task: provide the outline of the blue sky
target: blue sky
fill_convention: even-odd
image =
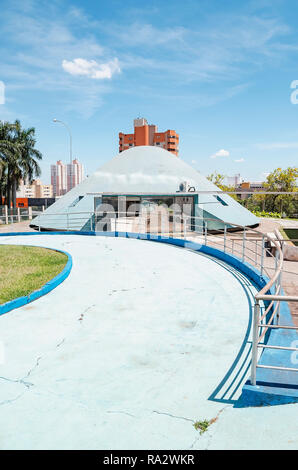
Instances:
[[[38,147],[43,152],[42,177],[45,183],[49,181],[49,165],[59,159],[68,160],[68,139],[65,128],[51,121],[55,117],[68,123],[73,132],[73,155],[83,162],[89,174],[118,152],[118,131],[132,132],[132,120],[138,116],[145,117],[162,131],[171,128],[180,133],[180,157],[203,173],[208,174],[216,170],[230,176],[238,173],[250,180],[263,180],[266,174],[277,167],[298,166],[298,106],[291,102],[291,82],[298,79],[298,5],[296,1],[264,0],[252,1],[182,0],[160,1],[149,0],[142,2],[130,0],[64,1],[0,1],[0,80],[5,84],[5,99],[0,100],[0,120],[20,119],[25,127],[36,126]]]

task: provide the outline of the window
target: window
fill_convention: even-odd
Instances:
[[[84,198],[84,196],[80,196],[76,198],[69,206],[69,207],[73,207],[77,205],[80,200]]]
[[[214,195],[214,196],[217,200],[218,201],[223,205],[225,206],[229,206],[228,205],[222,198],[217,195]]]

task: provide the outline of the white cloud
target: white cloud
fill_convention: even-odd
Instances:
[[[10,89],[41,90],[57,94],[59,92],[65,106],[89,117],[103,103],[103,94],[112,92],[113,82],[110,77],[120,72],[119,63],[108,58],[118,57],[123,71],[121,93],[148,96],[167,104],[175,99],[190,107],[211,106],[245,91],[250,84],[236,81],[246,82],[247,69],[251,72],[262,67],[269,61],[277,64],[286,57],[285,50],[295,52],[298,46],[284,39],[292,31],[277,18],[265,18],[250,14],[242,16],[219,13],[209,18],[208,22],[192,28],[174,24],[170,27],[158,27],[148,21],[148,15],[133,16],[130,11],[124,22],[118,22],[99,16],[89,16],[82,7],[68,7],[64,1],[42,2],[43,8],[37,0],[27,0],[21,3],[14,0],[0,14],[1,37],[14,49],[6,48],[2,51],[1,62],[3,72],[2,79],[10,83]],[[213,88],[206,90],[186,91],[185,83],[193,80],[208,83]],[[157,95],[155,78],[169,84],[166,94],[160,91],[161,101]],[[214,81],[225,80],[220,93],[214,93]],[[73,76],[89,78],[93,80],[73,80]],[[180,94],[176,84],[183,85]],[[175,93],[171,92],[171,84],[175,85]],[[227,79],[231,79],[231,85],[227,84]],[[80,64],[78,60],[87,61]]]
[[[298,148],[298,142],[274,142],[270,143],[264,143],[256,144],[256,147],[262,150],[266,150],[285,149],[293,149]]]
[[[162,45],[168,47],[177,47],[177,43],[183,43],[188,30],[179,26],[168,28],[158,28],[150,24],[135,22],[133,23],[124,25],[117,23],[108,24],[106,23],[101,25],[101,29],[105,30],[107,34],[115,37],[117,41],[119,41],[127,46],[139,46],[154,47]]]
[[[50,93],[54,93],[59,104],[64,107],[65,111],[78,113],[85,118],[89,118],[103,103],[103,98],[105,94],[110,92],[112,80],[85,80],[73,80],[73,76],[63,70],[61,64],[64,59],[83,58],[89,61],[94,60],[99,64],[108,64],[109,59],[118,55],[102,44],[94,33],[88,29],[87,24],[82,22],[82,18],[70,13],[67,9],[62,14],[57,2],[53,3],[40,14],[40,7],[36,4],[30,11],[24,8],[24,2],[16,12],[14,8],[8,8],[0,14],[0,37],[4,36],[11,47],[15,50],[13,63],[11,59],[11,49],[7,48],[6,53],[1,55],[2,74],[0,78],[10,85],[10,96],[21,90]],[[3,110],[1,105],[1,114]]]
[[[220,13],[199,28],[189,28],[177,26],[170,28],[160,28],[139,22],[118,24],[110,23],[101,24],[101,30],[111,37],[112,43],[117,48],[120,44],[123,49],[121,60],[123,67],[147,69],[157,73],[162,73],[175,77],[175,81],[180,80],[189,80],[210,81],[229,78],[234,80],[243,76],[247,68],[243,69],[240,64],[249,63],[252,69],[262,66],[269,60],[277,63],[284,58],[284,51],[281,46],[292,45],[279,42],[289,33],[289,28],[278,19],[267,19],[253,15],[228,15]],[[157,55],[147,52],[158,48],[164,49],[163,55]],[[137,46],[143,46],[138,51]]]
[[[224,149],[221,149],[217,151],[217,152],[210,156],[210,158],[224,157],[228,157],[230,154],[230,152]]]
[[[239,158],[241,159],[235,159],[234,162],[241,163],[245,161],[245,159],[243,158]]]
[[[117,58],[105,63],[99,63],[94,60],[89,61],[81,58],[77,58],[72,61],[62,60],[62,66],[64,70],[72,75],[81,75],[86,76],[93,79],[111,79],[115,73],[120,73],[121,69]]]

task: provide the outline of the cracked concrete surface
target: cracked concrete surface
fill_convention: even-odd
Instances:
[[[240,395],[242,383],[249,373],[247,362],[249,347],[247,331],[251,298],[254,288],[247,279],[220,262],[173,247],[139,240],[92,237],[44,235],[2,238],[0,243],[31,244],[64,249],[73,255],[73,268],[69,277],[52,292],[30,304],[0,317],[0,338],[5,348],[5,362],[0,365],[0,449],[147,449],[264,448],[297,448],[297,405],[241,409],[233,407]],[[195,420],[213,420],[208,429],[202,436],[192,427]]]

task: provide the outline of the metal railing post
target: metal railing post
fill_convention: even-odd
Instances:
[[[17,209],[17,219],[19,223],[21,220],[20,212],[20,208],[18,206]]]
[[[278,250],[276,250],[274,258],[274,262],[275,268],[274,267],[275,272],[276,272],[278,264],[278,258],[279,254]],[[278,293],[278,281],[279,277],[278,276],[274,284],[274,294],[277,295]],[[277,316],[276,314],[276,316],[273,320],[273,323],[278,324],[279,320]],[[276,305],[278,305],[278,301],[276,301]],[[274,308],[274,302],[273,304],[273,310]]]
[[[256,384],[256,376],[258,349],[258,336],[259,328],[260,308],[259,302],[256,300],[254,307],[253,324],[252,350],[251,372],[251,383],[254,387]]]
[[[280,288],[279,291],[279,295],[281,295],[282,285],[282,268],[279,275],[279,284]],[[281,302],[280,300],[278,304],[277,315],[277,324],[279,324],[280,316],[280,306]],[[284,246],[284,242],[282,240],[281,244],[281,248],[282,256],[283,257]]]
[[[5,206],[5,222],[7,226],[8,224],[8,208],[6,204]]]
[[[261,254],[261,265],[260,272],[261,276],[263,275],[264,263],[264,259],[265,243],[265,237],[266,236],[262,235],[262,239]]]
[[[280,273],[276,280],[275,285],[275,295],[281,295],[280,288],[281,290],[280,279]],[[281,301],[277,300],[277,304],[276,321],[277,326],[279,323],[279,318],[280,302]],[[280,251],[276,250],[275,261],[275,271],[277,270],[278,262],[280,257],[279,252]]]
[[[275,265],[275,272],[276,272],[278,264],[279,252],[280,251],[276,250],[274,259]],[[278,277],[275,282],[275,295],[277,295],[278,283]]]
[[[255,264],[257,267],[258,255],[258,242],[256,239],[255,246],[256,244],[255,249],[256,253],[255,254]]]
[[[245,255],[246,239],[246,235],[245,226],[243,232],[242,248],[242,259],[243,263],[245,259]]]
[[[206,220],[205,227],[205,244],[207,247],[207,222]]]
[[[224,224],[224,252],[226,252],[226,237],[227,229],[226,224]]]

